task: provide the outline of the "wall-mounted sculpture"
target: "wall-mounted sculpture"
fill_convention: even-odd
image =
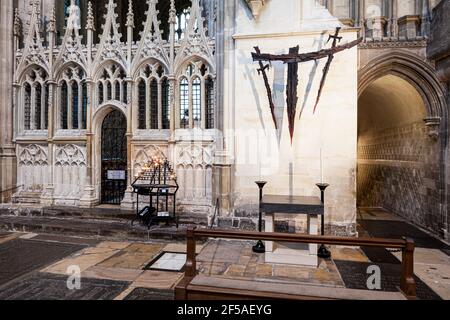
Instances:
[[[297,92],[298,82],[298,64],[310,61],[316,61],[325,58],[329,58],[323,70],[323,73],[316,102],[314,109],[315,112],[320,101],[321,95],[335,54],[354,47],[361,43],[363,39],[361,38],[344,45],[338,46],[337,43],[343,38],[339,37],[340,27],[338,27],[334,35],[330,35],[328,41],[333,40],[332,47],[328,49],[324,49],[319,51],[299,54],[299,47],[290,48],[289,54],[275,55],[261,53],[259,47],[255,47],[255,53],[252,53],[253,60],[259,62],[258,74],[262,74],[267,91],[271,111],[276,130],[278,127],[277,120],[275,114],[275,107],[272,96],[272,90],[268,78],[267,72],[270,68],[270,64],[264,65],[262,61],[279,61],[288,64],[287,95],[287,109],[289,121],[289,128],[292,143],[294,131],[296,111],[298,100]]]

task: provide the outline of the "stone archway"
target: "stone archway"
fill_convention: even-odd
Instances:
[[[442,231],[447,228],[446,213],[445,152],[447,144],[447,112],[444,97],[444,91],[431,66],[415,57],[401,52],[394,53],[376,58],[361,70],[359,76],[358,124],[358,165],[357,194],[359,207],[381,207],[401,216],[414,223],[430,230],[439,236],[443,236]]]
[[[125,117],[120,110],[113,110],[105,117],[102,124],[101,143],[101,174],[102,178],[101,187],[101,204],[112,204],[119,205],[124,197],[127,186],[127,141],[126,137],[127,127],[127,122]]]
[[[92,149],[93,159],[93,168],[92,172],[93,178],[93,184],[95,191],[96,204],[102,204],[102,182],[105,173],[103,169],[103,139],[102,139],[105,120],[113,113],[119,114],[125,124],[125,137],[124,137],[126,145],[126,164],[125,168],[126,172],[126,184],[129,185],[129,154],[130,148],[127,139],[127,127],[129,126],[127,112],[124,106],[114,102],[109,102],[111,103],[102,106],[95,111],[93,115],[92,125],[93,131]]]

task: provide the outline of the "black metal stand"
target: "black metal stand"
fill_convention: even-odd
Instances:
[[[263,241],[261,240],[260,239],[254,247],[253,245],[253,252],[258,253],[265,253],[265,246]],[[257,181],[256,184],[258,185],[259,189],[259,197],[260,205],[263,198],[263,190],[264,186],[268,183],[265,181]],[[262,213],[261,208],[260,206],[259,213],[259,232],[262,232]]]
[[[318,251],[318,257],[320,258],[327,259],[331,258],[331,253],[323,243],[319,248]],[[325,206],[325,191],[329,186],[329,184],[321,183],[316,186],[320,189],[321,193],[321,201]],[[325,234],[325,211],[321,219],[321,235],[324,236]]]

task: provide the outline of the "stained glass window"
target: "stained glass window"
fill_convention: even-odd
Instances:
[[[87,127],[87,109],[88,97],[87,86],[86,82],[83,82],[82,87],[82,129],[86,129]]]
[[[41,123],[42,117],[42,88],[41,84],[37,83],[35,87],[35,115],[34,122],[36,131],[37,130],[41,130],[43,128],[41,127],[42,121]]]
[[[24,93],[24,126],[25,130],[30,130],[31,128],[31,87],[29,83],[25,84]]]
[[[214,121],[215,112],[214,107],[214,82],[212,78],[211,77],[207,77],[205,81],[205,95],[206,117],[206,129],[213,129],[215,124]]]
[[[126,104],[128,103],[127,99],[128,93],[128,86],[126,82],[124,80],[122,83],[123,93],[122,102]]]
[[[181,81],[180,86],[180,127],[184,129],[189,128],[189,85],[188,80],[185,78]]]
[[[158,84],[156,79],[153,79],[150,84],[150,94],[151,98],[150,102],[151,114],[151,129],[157,129],[159,128],[158,123]]]
[[[107,101],[111,101],[112,99],[112,86],[110,81],[108,81],[107,84]]]
[[[121,101],[120,95],[121,89],[121,85],[119,81],[116,81],[115,86],[115,100],[120,101]]]
[[[170,129],[170,87],[169,82],[167,78],[164,78],[162,82],[162,129]]]
[[[72,84],[72,129],[79,129],[79,121],[78,123],[79,117],[79,113],[78,115],[79,107],[79,96],[78,83],[74,81]]]
[[[103,83],[100,82],[98,85],[98,103],[99,105],[103,103],[104,99],[104,90]]]
[[[139,120],[138,118],[139,123],[138,128],[142,130],[147,128],[146,127],[146,85],[145,81],[141,79],[139,82],[138,87],[138,96],[139,116]]]
[[[47,83],[44,87],[44,109],[45,107],[44,114],[44,123],[45,129],[48,129],[49,121],[49,86]]]
[[[201,82],[199,78],[195,78],[192,85],[192,93],[193,113],[194,127],[197,128],[201,127]]]
[[[65,130],[68,129],[68,88],[67,84],[64,80],[62,83],[61,90],[61,129]]]

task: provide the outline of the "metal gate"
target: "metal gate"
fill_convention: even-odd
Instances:
[[[126,134],[127,126],[126,119],[121,111],[115,110],[107,115],[104,120],[102,126],[102,187],[101,185],[102,195],[101,200],[102,204],[120,204],[124,196],[127,186],[127,145]]]

